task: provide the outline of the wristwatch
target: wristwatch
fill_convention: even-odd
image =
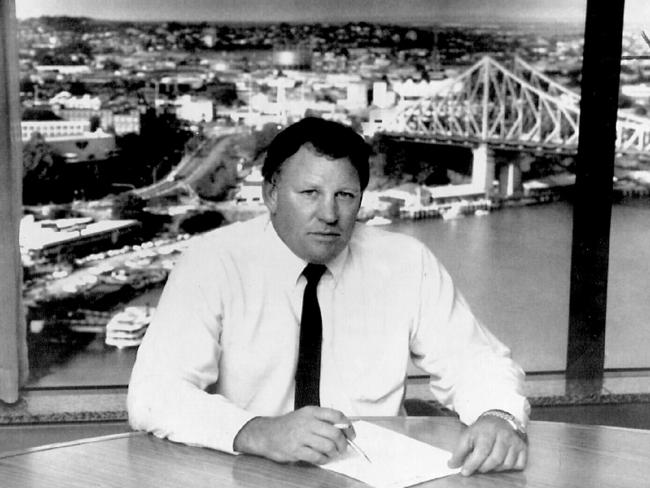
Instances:
[[[508,412],[502,410],[494,409],[482,413],[479,418],[487,416],[493,416],[501,419],[506,421],[513,429],[518,436],[525,442],[529,441],[528,440],[527,432],[525,426],[513,415]]]

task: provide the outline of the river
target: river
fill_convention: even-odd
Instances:
[[[504,208],[484,216],[473,216],[450,220],[435,219],[414,221],[396,220],[384,229],[412,235],[425,243],[445,265],[476,314],[496,335],[511,347],[513,355],[526,371],[559,371],[565,369],[568,330],[572,220],[572,205],[562,201],[543,205]],[[606,368],[649,368],[650,363],[650,203],[647,199],[613,206],[612,222],[606,339]],[[160,291],[152,290],[134,302],[155,304]]]
[[[414,236],[426,243],[446,266],[477,315],[494,333],[511,347],[515,359],[528,371],[556,371],[565,369],[568,328],[572,218],[572,208],[569,202],[556,202],[552,204],[506,208],[484,216],[468,217],[452,220],[396,221],[385,228]],[[606,344],[606,368],[631,368],[650,367],[650,245],[650,204],[647,200],[614,205],[612,215]]]
[[[511,347],[514,357],[527,372],[564,370],[567,342],[569,298],[572,208],[566,201],[551,204],[501,209],[488,215],[447,220],[394,221],[387,229],[413,235],[427,244],[446,266],[478,317],[500,338]],[[606,368],[645,368],[650,367],[650,242],[650,204],[647,200],[613,206],[606,344]],[[67,362],[53,365],[44,377],[33,377],[29,386],[110,385],[127,384],[135,353],[133,349],[119,350],[103,346],[103,338],[99,338],[84,351],[80,351]],[[156,304],[161,290],[154,288],[132,302]]]

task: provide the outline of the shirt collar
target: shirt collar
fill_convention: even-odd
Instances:
[[[268,244],[269,260],[279,278],[286,281],[288,285],[296,285],[304,269],[308,262],[295,255],[287,246],[278,235],[270,219],[269,215],[264,225],[264,232]],[[332,275],[335,286],[341,278],[349,253],[349,245],[346,245],[342,252],[327,264],[328,272]]]

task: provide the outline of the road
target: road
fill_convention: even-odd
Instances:
[[[169,174],[166,178],[151,185],[134,190],[133,193],[141,198],[146,199],[168,195],[184,190],[186,191],[195,183],[208,173],[213,170],[222,157],[223,153],[235,139],[243,134],[243,130],[239,128],[222,129],[217,136],[209,138],[191,153],[183,157],[179,163]]]

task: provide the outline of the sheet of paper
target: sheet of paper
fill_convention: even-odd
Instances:
[[[451,469],[446,465],[452,453],[365,421],[358,421],[353,423],[356,434],[355,443],[369,456],[371,464],[349,447],[344,455],[322,466],[324,468],[359,480],[377,488],[402,488],[426,481],[450,475],[459,472],[459,469]]]

